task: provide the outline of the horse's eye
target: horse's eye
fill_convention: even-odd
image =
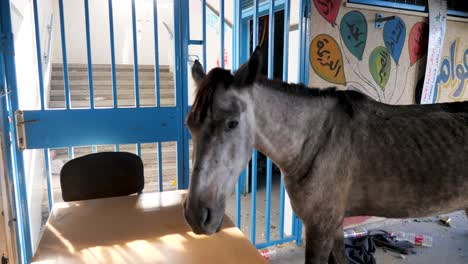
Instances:
[[[229,121],[227,124],[227,129],[230,130],[231,130],[237,127],[238,123],[238,121]]]

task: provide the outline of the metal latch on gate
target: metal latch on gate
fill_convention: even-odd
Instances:
[[[23,150],[27,149],[26,130],[26,126],[25,125],[29,123],[35,123],[39,121],[37,120],[24,120],[24,113],[22,110],[18,110],[16,111],[15,112],[15,123],[16,127],[17,143],[19,150]]]
[[[25,124],[30,123],[35,123],[39,120],[24,120],[24,113],[22,110],[19,110],[15,111],[15,122],[16,128],[17,144],[19,149],[24,151],[27,147],[26,133]]]
[[[26,149],[27,148],[26,135],[25,128],[24,115],[23,111],[19,110],[18,109],[15,113],[15,118],[16,132],[18,148],[22,150]]]

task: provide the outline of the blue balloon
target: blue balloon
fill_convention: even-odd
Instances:
[[[398,16],[393,19],[385,23],[383,31],[383,37],[385,45],[387,49],[390,53],[397,65],[405,42],[406,34],[406,27],[404,21]]]
[[[367,22],[365,16],[361,12],[357,11],[351,11],[344,15],[341,20],[340,27],[340,33],[344,43],[348,49],[354,56],[360,60],[362,60],[363,53],[366,45],[367,39]]]

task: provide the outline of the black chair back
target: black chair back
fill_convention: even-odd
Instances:
[[[143,163],[140,157],[132,153],[124,152],[101,152],[87,155],[73,159],[66,163],[61,170],[60,177],[63,201],[72,201],[94,199],[129,195],[137,193],[141,193],[144,187],[144,168]]]

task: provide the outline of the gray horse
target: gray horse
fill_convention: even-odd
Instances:
[[[355,91],[339,91],[333,88],[319,89],[259,78],[261,55],[258,47],[249,60],[233,76],[229,70],[215,68],[206,75],[197,61],[191,71],[197,87],[195,100],[186,122],[191,132],[194,145],[193,168],[189,192],[184,205],[185,218],[196,234],[213,234],[219,230],[224,216],[226,196],[231,193],[241,172],[247,165],[254,147],[271,158],[284,174],[285,185],[294,211],[305,224],[306,236],[306,263],[345,263],[343,229],[343,217],[367,215],[395,218],[421,217],[468,208],[468,102],[448,103],[432,105],[394,106],[377,102]]]

